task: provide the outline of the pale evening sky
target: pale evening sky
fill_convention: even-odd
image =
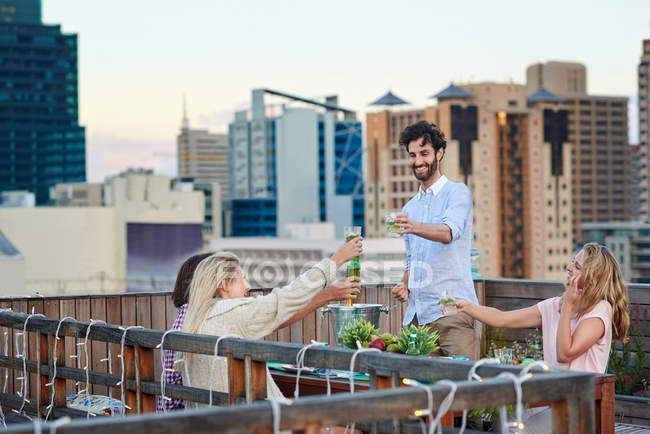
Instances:
[[[61,24],[64,32],[79,34],[80,121],[86,128],[88,181],[101,181],[103,177],[131,167],[145,166],[170,175],[175,175],[175,142],[180,124],[182,92],[187,94],[190,125],[225,132],[234,110],[248,106],[251,88],[264,86],[313,98],[338,93],[340,105],[358,110],[361,118],[369,103],[388,89],[417,105],[425,105],[427,98],[451,82],[502,81],[525,82],[525,66],[537,61],[560,60],[582,62],[588,69],[588,92],[596,94],[621,95],[636,98],[636,72],[643,38],[650,38],[650,0],[610,1],[445,1],[287,1],[251,0],[232,1],[200,0],[43,0],[43,21],[47,24]],[[636,139],[636,107],[631,112],[631,141]]]

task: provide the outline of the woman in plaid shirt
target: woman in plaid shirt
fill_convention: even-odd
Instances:
[[[185,261],[179,269],[172,296],[172,300],[174,304],[178,309],[177,316],[170,330],[180,330],[183,324],[188,305],[190,284],[197,266],[202,260],[211,255],[210,253],[205,253],[192,256]],[[174,369],[174,361],[175,351],[171,350],[165,350],[164,365],[164,380],[166,384],[183,385],[181,374]],[[163,399],[162,396],[158,396],[157,403],[157,411],[159,412],[184,408],[184,401],[180,399],[172,398],[168,400]]]

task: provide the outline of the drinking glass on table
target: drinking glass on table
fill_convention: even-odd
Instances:
[[[495,359],[496,358],[503,364],[512,364],[513,360],[513,352],[512,348],[498,348],[494,350]]]

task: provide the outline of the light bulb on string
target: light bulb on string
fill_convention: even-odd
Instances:
[[[350,390],[350,394],[354,394],[354,364],[357,356],[364,352],[381,352],[381,350],[374,348],[363,348],[360,342],[356,340],[357,349],[352,356],[350,362],[349,378]],[[351,428],[351,433],[354,433],[356,422],[353,422],[351,425],[347,423],[345,429],[344,434],[347,434],[348,428]]]
[[[296,364],[297,368],[296,383],[294,391],[294,398],[298,400],[299,394],[299,383],[301,371],[305,369],[304,362],[305,354],[308,349],[317,346],[322,346],[326,345],[326,343],[313,340],[312,339],[311,343],[305,346],[298,351],[296,357]]]
[[[139,328],[144,328],[141,326],[130,326],[126,327],[118,326],[118,330],[119,329],[123,331],[120,344],[120,353],[119,357],[121,362],[121,377],[120,381],[115,386],[120,386],[121,398],[123,404],[125,408],[131,410],[131,407],[127,406],[126,401],[125,389],[124,380],[125,380],[124,351],[126,335],[130,329]],[[124,417],[126,412],[125,411],[123,415]]]
[[[21,356],[22,360],[23,371],[21,384],[23,401],[19,410],[19,414],[21,414],[31,420],[31,418],[24,412],[24,408],[27,403],[27,372],[26,365],[27,343],[28,334],[27,333],[27,327],[29,320],[35,317],[44,317],[44,315],[39,313],[39,314],[34,313],[34,307],[32,307],[32,313],[27,316],[23,325],[23,330],[22,334],[23,342],[23,347]]]
[[[58,344],[60,340],[59,336],[60,328],[63,322],[67,320],[76,320],[72,317],[67,316],[59,320],[57,327],[55,331],[55,338],[52,353],[53,359],[53,363],[52,376],[48,384],[52,386],[54,385],[57,373],[57,350]],[[55,387],[51,387],[50,394],[50,405],[48,406],[48,410],[45,417],[46,422],[48,420],[52,410],[54,406]]]
[[[219,337],[215,343],[213,358],[211,365],[209,383],[209,406],[212,406],[213,381],[214,372],[216,363],[219,358],[218,353],[219,344],[223,339],[228,338],[240,338],[240,336],[233,334],[226,334]],[[187,373],[187,363],[185,363],[186,369]]]
[[[476,371],[479,367],[485,364],[498,364],[500,363],[499,359],[493,358],[484,358],[480,359],[474,363],[468,372],[468,381],[474,380],[479,382],[483,382],[483,378],[478,375]],[[463,409],[462,416],[461,426],[459,430],[459,434],[463,434],[466,428],[468,411],[467,409]]]

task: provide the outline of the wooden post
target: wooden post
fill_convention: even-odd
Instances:
[[[135,348],[135,366],[136,394],[137,412],[140,413],[156,412],[156,395],[142,393],[141,386],[142,381],[154,381],[154,353],[153,349],[140,347],[136,345]]]
[[[232,353],[228,353],[228,381],[229,401],[231,405],[234,405],[238,397],[244,397],[246,393],[245,386],[245,371],[244,360],[234,358]]]
[[[54,378],[54,407],[66,407],[66,380],[63,378]],[[74,338],[67,338],[64,336],[60,336],[56,347],[56,360],[57,358],[56,367],[62,367],[66,365],[66,354],[65,350],[66,346],[66,339],[70,339],[74,342]],[[56,339],[52,336],[48,343],[50,355],[54,354],[54,344]],[[53,368],[54,365],[53,360],[53,355],[49,360],[50,367]]]
[[[394,386],[394,375],[387,376],[379,375],[373,375],[374,381],[373,388],[379,390],[386,389],[390,389],[394,387],[398,387],[398,384]],[[393,432],[399,432],[399,419],[394,418],[392,419],[393,427]],[[373,423],[373,432],[379,432],[378,423]],[[399,382],[399,377],[397,377],[397,381]]]
[[[37,409],[37,417],[42,418],[43,416],[41,409],[44,403],[49,403],[49,397],[48,376],[42,374],[42,365],[49,363],[48,350],[48,342],[52,337],[42,333],[38,333],[36,343],[37,373],[36,377],[37,385],[36,403]]]
[[[578,431],[582,434],[592,434],[596,432],[595,407],[593,396],[584,396],[584,395],[577,398],[577,413],[574,418],[578,424]]]
[[[376,378],[376,388],[377,390],[394,388],[393,387],[393,377],[391,376],[387,376],[377,375]]]
[[[568,417],[569,419],[569,406],[567,400],[560,401],[555,401],[551,403],[552,413],[552,432],[555,434],[568,434],[569,432]]]
[[[124,349],[124,377],[125,381],[130,380],[134,380],[136,375],[135,368],[135,351],[133,347],[125,344]],[[125,389],[125,406],[127,414],[132,414],[138,411],[138,402],[137,393],[131,390]]]
[[[604,434],[614,434],[615,418],[615,377],[612,375],[607,375],[605,376],[601,376],[596,379],[596,432]]]
[[[569,434],[588,433],[590,434],[595,432],[594,423],[594,410],[593,397],[589,395],[588,400],[578,396],[570,396],[565,400],[551,402],[553,425],[553,433]]]
[[[294,430],[293,432],[297,434],[319,434],[321,431],[321,424],[317,422],[312,422],[305,424],[305,425],[304,429]]]
[[[443,415],[440,422],[442,426],[453,427],[454,425],[454,414],[451,410]]]
[[[266,362],[252,361],[251,368],[252,401],[263,400],[267,398],[267,371]]]
[[[266,385],[267,380],[266,375],[266,363],[262,362],[252,361],[251,357],[247,355],[244,359],[244,378],[246,403],[249,404],[256,400],[260,400],[265,399],[267,394]]]
[[[568,399],[568,428],[570,434],[576,434],[579,432],[580,422],[579,417],[580,413],[578,397],[574,396],[570,396]]]

